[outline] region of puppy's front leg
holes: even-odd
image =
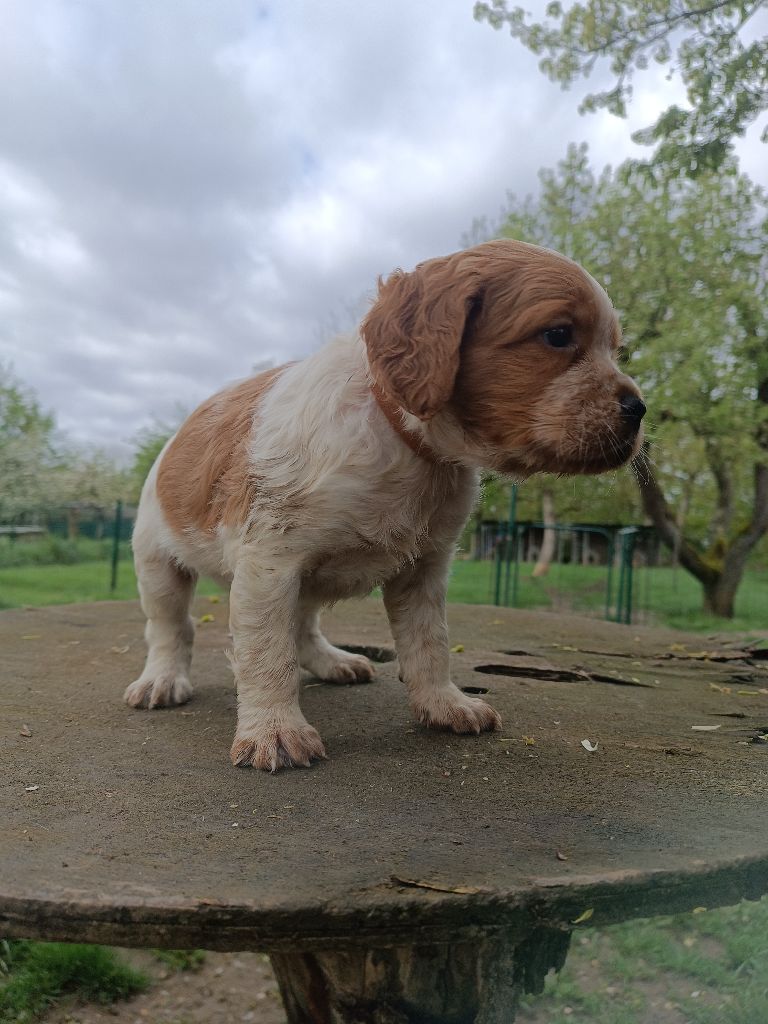
[[[236,680],[238,700],[238,725],[230,756],[235,765],[250,765],[274,772],[279,767],[308,766],[312,759],[326,757],[320,736],[303,716],[298,701],[300,674],[296,645],[297,617],[301,569],[286,552],[271,550],[266,544],[257,548],[245,545],[236,566],[230,593],[230,622],[234,643],[232,662]]]
[[[477,733],[501,728],[501,718],[485,701],[466,695],[450,681],[448,632],[445,609],[445,596],[450,559],[449,551],[435,551],[406,567],[383,587],[384,600],[399,659],[401,677],[408,689],[411,706],[416,717],[423,725],[451,730],[457,733]]]

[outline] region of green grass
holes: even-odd
[[[72,565],[33,565],[8,568],[0,568],[0,608],[114,600],[128,600],[137,598],[137,587],[132,562],[128,559],[121,559],[118,568],[117,589],[112,593],[110,589],[111,567],[109,561],[83,562]],[[219,593],[220,589],[209,580],[201,580],[197,591],[203,595]]]
[[[768,573],[746,573],[736,599],[736,616],[731,621],[704,614],[702,610],[702,588],[685,570],[660,567],[635,569],[633,580],[633,621],[664,625],[687,630],[715,631],[730,630],[744,631],[768,629]],[[503,603],[507,591],[510,597],[509,604],[522,608],[570,611],[603,617],[605,613],[608,572],[606,567],[553,564],[545,578],[531,578],[532,565],[524,563],[519,566],[517,600],[513,603],[514,583],[513,566],[508,578],[503,568],[500,577],[500,595]],[[457,560],[453,566],[448,600],[469,603],[494,603],[497,574],[495,563]],[[612,587],[615,602],[619,573],[614,568]]]
[[[13,941],[2,943],[2,963],[7,977],[0,979],[0,1024],[21,1024],[34,1020],[55,1002],[67,996],[82,1000],[104,1004],[127,998],[147,988],[150,980],[144,974],[120,962],[113,950],[102,947],[89,945]]]
[[[726,620],[704,615],[701,610],[701,587],[683,570],[656,568],[636,570],[634,578],[634,621],[671,626],[675,628],[713,632],[726,629],[744,631],[768,629],[768,574],[749,573],[745,577],[737,598],[735,619]],[[70,565],[26,565],[0,569],[0,608],[79,602],[134,599],[137,595],[135,576],[130,558],[122,558],[119,565],[117,590],[110,592],[110,564],[107,560],[85,561]],[[531,579],[531,565],[522,564],[519,573],[517,607],[572,611],[600,617],[604,615],[607,572],[605,567],[553,565],[547,577]],[[453,566],[448,595],[451,602],[493,604],[496,576],[494,563],[457,560]],[[204,595],[218,593],[219,589],[211,581],[201,580],[197,591]],[[501,596],[505,593],[506,575],[501,574]],[[614,594],[619,573],[614,571]],[[508,589],[512,592],[511,574]]]
[[[684,1021],[688,1024],[761,1024],[768,1019],[768,898],[758,902],[694,914],[630,922],[605,929],[585,929],[575,933],[567,963],[560,975],[549,975],[543,996],[525,998],[518,1024],[646,1024],[658,1021]]]
[[[13,540],[8,536],[0,536],[0,568],[19,566],[38,565],[72,564],[90,561],[105,561],[111,557],[112,545],[111,539],[98,540],[80,537],[76,541],[50,534],[38,538]]]
[[[152,952],[155,958],[174,971],[190,971],[195,972],[201,970],[206,958],[205,950],[196,949],[153,949]]]

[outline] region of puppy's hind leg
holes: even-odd
[[[141,676],[125,689],[124,700],[133,707],[157,708],[185,703],[192,695],[189,673],[194,635],[194,625],[189,612],[197,577],[160,552],[154,552],[148,556],[136,552],[136,569],[142,608],[147,618],[145,634],[148,650],[145,666]]]
[[[347,652],[330,644],[320,630],[320,612],[316,604],[302,599],[299,606],[297,645],[300,665],[316,677],[325,681],[341,684],[350,684],[372,681],[376,670],[367,658]]]

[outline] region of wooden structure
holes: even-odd
[[[0,798],[0,935],[129,945],[263,950],[272,957],[291,1023],[509,1024],[521,991],[539,989],[548,969],[562,965],[573,929],[761,896],[768,888],[768,665],[764,651],[731,638],[684,637],[677,633],[481,606],[450,608],[455,679],[460,687],[484,692],[505,718],[502,733],[463,737],[425,731],[409,715],[391,655],[384,613],[376,600],[341,606],[326,621],[332,639],[362,649],[381,660],[374,684],[339,688],[307,679],[301,705],[326,742],[330,760],[309,769],[263,774],[228,764],[235,700],[227,660],[226,606],[199,600],[196,613],[215,618],[200,625],[193,669],[197,695],[188,706],[170,711],[134,711],[121,704],[122,690],[143,665],[142,618],[137,605],[112,603],[5,612],[0,617],[0,739],[4,777]]]

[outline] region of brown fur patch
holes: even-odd
[[[488,262],[480,306],[462,340],[460,367],[450,405],[468,434],[508,458],[494,467],[507,472],[600,472],[623,463],[630,456],[636,435],[622,418],[619,400],[623,393],[638,393],[633,381],[620,372],[613,359],[620,334],[617,318],[609,303],[579,266],[556,253],[512,243],[503,261],[495,256]],[[573,330],[573,344],[561,349],[548,346],[543,339],[544,330],[566,325]]]
[[[161,461],[157,478],[157,495],[167,522],[176,531],[196,529],[212,533],[219,524],[233,525],[245,522],[254,499],[254,482],[249,474],[248,443],[259,402],[286,366],[281,366],[264,372],[218,393],[199,406],[183,424]]]
[[[480,286],[481,267],[461,253],[452,256],[428,261],[419,265],[410,273],[396,271],[385,281],[380,279],[378,299],[361,325],[361,333],[366,345],[372,373],[381,390],[397,404],[424,421],[433,417],[449,400],[459,365],[459,351],[467,317]]]

